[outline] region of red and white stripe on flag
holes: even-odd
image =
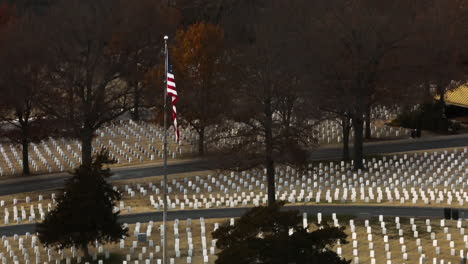
[[[172,100],[172,116],[176,137],[176,141],[179,141],[179,131],[177,121],[177,113],[176,106],[178,99],[178,97],[176,89],[175,78],[173,72],[173,68],[169,61],[168,65],[167,78],[167,94],[171,96]]]

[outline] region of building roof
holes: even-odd
[[[445,93],[445,100],[446,104],[448,104],[458,106],[468,108],[468,84],[465,84],[451,91]],[[435,97],[438,99],[439,97],[440,96]]]

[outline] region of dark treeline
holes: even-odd
[[[161,116],[161,90],[164,72],[163,35],[169,35],[180,98],[180,123],[194,129],[199,135],[199,154],[220,153],[239,160],[238,168],[261,166],[266,169],[270,204],[275,200],[274,183],[275,163],[302,165],[307,162],[307,154],[316,144],[314,128],[318,121],[325,119],[339,119],[343,130],[343,159],[350,159],[348,144],[352,127],[354,132],[353,169],[363,169],[363,141],[370,136],[371,108],[380,105],[414,105],[430,98],[430,87],[436,87],[437,93],[442,94],[467,80],[468,0],[438,1],[384,1],[362,0],[321,1],[299,0],[180,0],[176,1],[128,0],[80,0],[30,1],[4,1],[0,6],[0,113],[1,119],[14,125],[16,130],[2,133],[23,145],[24,173],[28,174],[28,144],[56,133],[82,140],[82,164],[92,164],[91,144],[96,130],[125,112],[130,112],[134,120],[141,120],[141,109],[152,109]]]

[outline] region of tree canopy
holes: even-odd
[[[332,250],[336,243],[345,244],[347,235],[343,232],[344,228],[332,227],[325,224],[315,231],[309,232],[302,224],[302,216],[298,211],[288,210],[278,203],[265,207],[261,206],[251,209],[238,219],[232,227],[228,221],[212,233],[214,239],[217,239],[216,245],[221,250],[217,255],[216,264],[252,264],[257,263],[282,264],[286,263],[309,264],[320,264],[324,263],[337,264],[347,264],[351,262],[341,258]]]
[[[171,49],[171,60],[175,66],[178,92],[181,94],[178,108],[184,121],[188,123],[199,135],[198,151],[200,155],[204,154],[206,147],[205,138],[209,128],[213,129],[215,125],[220,124],[225,120],[226,114],[232,106],[231,104],[232,96],[231,90],[224,76],[227,69],[227,54],[224,48],[224,35],[223,31],[219,26],[204,22],[200,22],[190,26],[185,30],[178,31]]]
[[[106,178],[111,177],[110,168],[103,169],[104,164],[114,163],[108,157],[107,152],[100,152],[93,160],[92,165],[82,165],[74,171],[72,177],[66,181],[63,193],[58,196],[56,207],[47,214],[43,222],[36,225],[36,229],[39,234],[39,239],[44,245],[62,249],[74,246],[83,250],[86,257],[89,258],[88,245],[96,241],[100,243],[112,242],[116,242],[127,236],[128,229],[118,222],[119,211],[113,211],[116,206],[116,201],[120,200],[121,196],[120,192],[116,191],[110,183],[107,183]]]

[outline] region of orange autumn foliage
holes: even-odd
[[[178,109],[183,121],[189,124],[199,135],[199,154],[203,154],[206,148],[205,139],[205,128],[220,123],[223,119],[223,115],[229,105],[230,101],[224,75],[226,70],[225,60],[224,33],[219,26],[203,22],[189,26],[186,30],[180,30],[176,35],[174,44],[170,46],[171,61],[174,65],[177,88],[179,95],[179,100]]]
[[[200,22],[189,27],[187,30],[178,32],[175,39],[175,44],[172,49],[173,60],[176,68],[180,69],[182,74],[187,77],[200,79],[204,82],[208,82],[213,73],[215,67],[218,62],[217,60],[222,52],[223,48],[224,33],[221,28],[215,25],[203,22]]]

